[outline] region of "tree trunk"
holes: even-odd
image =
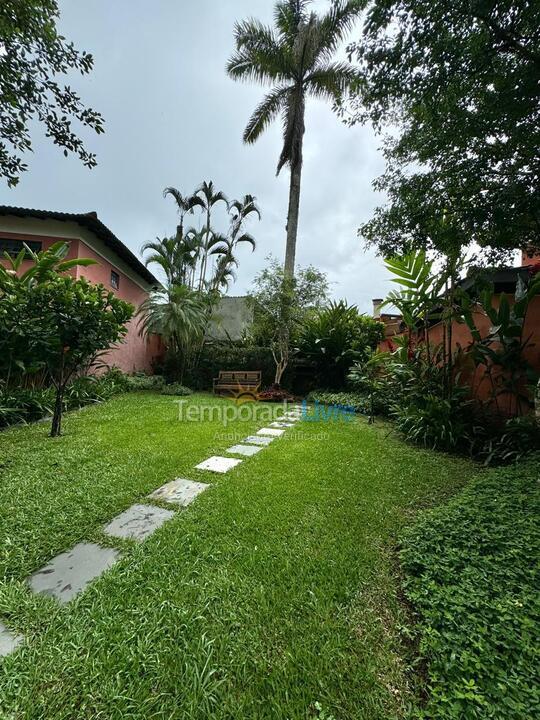
[[[288,212],[286,229],[287,233],[284,272],[285,277],[293,277],[294,273],[299,211],[300,194],[301,186],[302,158],[302,141],[301,139],[297,162],[291,168],[289,199]]]
[[[63,401],[64,387],[59,384],[56,390],[56,395],[54,411],[53,415],[51,428],[50,437],[57,437],[61,435],[61,426],[63,405]]]

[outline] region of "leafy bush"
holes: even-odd
[[[0,427],[6,427],[13,424],[31,422],[38,420],[47,415],[51,415],[54,407],[55,396],[55,392],[53,388],[47,388],[43,389],[4,389],[0,394]]]
[[[348,306],[344,300],[337,302],[332,302],[327,306],[316,311],[306,318],[300,331],[298,344],[301,357],[305,357],[314,364],[314,371],[319,382],[323,380],[330,388],[339,389],[344,386],[347,373],[355,361],[365,362],[384,335],[384,324],[360,313],[356,306]]]
[[[171,383],[173,384],[166,385],[162,388],[161,393],[162,395],[183,396],[187,396],[192,394],[192,390],[189,388],[179,383]]]
[[[5,388],[0,391],[0,428],[19,423],[33,422],[53,414],[55,395],[54,388],[50,387],[43,388]],[[126,391],[129,386],[129,377],[117,368],[112,368],[101,375],[81,376],[68,385],[63,396],[63,410],[75,409],[91,403],[104,401],[117,394]]]
[[[335,392],[318,390],[310,392],[307,399],[311,402],[318,402],[325,405],[338,405],[353,408],[356,413],[369,414],[369,400],[367,396],[361,393],[341,392]]]
[[[521,720],[536,716],[540,701],[540,692],[533,679],[537,673],[537,640],[540,635],[539,567],[535,560],[540,554],[540,456],[515,467],[490,470],[446,505],[429,512],[405,534],[400,555],[403,569],[405,594],[417,615],[420,654],[426,662],[426,679],[429,695],[425,708],[416,711],[415,717],[443,720],[472,720],[490,718]]]
[[[463,398],[466,392],[461,388],[453,388],[453,392],[447,399],[430,393],[420,397],[416,396],[405,403],[397,403],[392,414],[398,429],[408,441],[430,448],[446,451],[452,451],[459,450],[468,452],[473,442],[473,425],[469,410],[471,405]]]
[[[161,390],[165,384],[165,379],[160,375],[154,375],[150,376],[140,373],[128,377],[128,389],[132,391],[147,390]]]
[[[477,453],[478,459],[484,460],[485,465],[507,464],[513,462],[517,462],[540,447],[540,426],[533,415],[514,417],[507,420],[502,430],[493,433],[484,440]],[[481,436],[485,426],[475,428],[477,436]]]

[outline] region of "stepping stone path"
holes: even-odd
[[[29,577],[29,583],[32,590],[37,593],[42,593],[57,598],[60,603],[66,603],[82,590],[93,580],[114,564],[118,558],[118,551],[110,548],[103,548],[93,543],[79,543],[69,551],[59,555],[43,568]]]
[[[197,496],[209,487],[207,483],[202,483],[180,478],[179,478],[164,485],[149,495],[149,499],[159,500],[178,505],[185,506],[189,505]]]
[[[124,539],[132,539],[140,542],[144,540],[168,520],[175,516],[172,511],[149,505],[135,504],[112,520],[104,529],[105,534]]]
[[[284,429],[270,428],[262,428],[256,433],[259,435],[264,435],[269,436],[278,437],[284,434],[285,430]]]
[[[70,550],[60,554],[47,565],[30,576],[27,582],[34,592],[54,597],[61,603],[66,603],[86,588],[89,583],[115,564],[119,557],[119,552],[112,548],[105,548],[93,543],[79,543]],[[104,532],[109,536],[142,542],[175,515],[173,511],[147,504],[135,504],[116,517],[104,527]],[[292,405],[286,413],[268,427],[258,430],[256,435],[250,435],[238,444],[228,448],[227,453],[248,457],[255,455],[294,425],[303,415],[304,407]],[[189,505],[198,495],[208,488],[209,484],[178,478],[159,488],[148,496],[148,500],[162,501],[184,507]],[[226,473],[243,461],[238,458],[213,456],[197,465],[196,469],[220,473]],[[12,652],[24,641],[22,637],[10,631],[0,621],[0,658]]]
[[[242,462],[242,460],[233,458],[228,458],[220,456],[213,456],[194,467],[201,470],[208,470],[219,473],[225,473]]]
[[[270,444],[276,438],[270,437],[257,435],[255,436],[249,436],[242,441],[242,443],[247,443],[262,446],[266,446]]]
[[[238,444],[228,448],[226,452],[232,454],[237,454],[245,456],[252,456],[259,452],[263,449],[263,446]]]
[[[22,637],[11,632],[0,622],[0,657],[4,657],[14,652],[23,641]]]

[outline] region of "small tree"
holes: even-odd
[[[292,346],[303,321],[310,310],[323,306],[328,298],[328,282],[325,274],[312,266],[299,269],[295,277],[285,277],[284,270],[276,259],[270,258],[270,264],[254,279],[254,290],[249,296],[254,312],[254,321],[252,329],[252,336],[260,344],[270,346],[276,366],[275,384],[280,385],[282,377],[289,363]]]
[[[67,275],[52,274],[41,282],[16,282],[4,290],[0,304],[0,336],[2,346],[10,344],[10,349],[19,355],[11,360],[23,371],[36,371],[42,369],[47,372],[56,390],[56,397],[50,437],[60,436],[64,395],[66,387],[75,374],[92,363],[100,353],[122,338],[127,332],[125,325],[133,314],[133,306],[117,298],[100,285],[94,285],[83,279],[76,279]],[[9,339],[17,338],[18,342]]]

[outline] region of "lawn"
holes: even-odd
[[[303,422],[224,476],[196,471],[193,466],[264,425],[264,421],[234,422],[226,428],[216,420],[203,423],[178,422],[175,400],[155,394],[130,394],[66,416],[64,437],[52,440],[44,423],[0,433],[0,619],[27,637],[26,645],[0,662],[0,717],[57,720],[148,718],[179,719],[301,719],[315,717],[353,720],[401,717],[410,696],[405,649],[398,633],[403,621],[393,549],[397,536],[420,509],[440,501],[471,477],[475,469],[465,461],[405,446],[382,426],[370,426],[361,418],[348,422]],[[122,551],[122,560],[67,606],[29,592],[24,579],[57,554],[84,540],[114,545],[100,530],[105,522],[175,476],[213,483],[210,489],[142,544],[114,542]],[[188,401],[193,404],[223,402],[198,394]]]

